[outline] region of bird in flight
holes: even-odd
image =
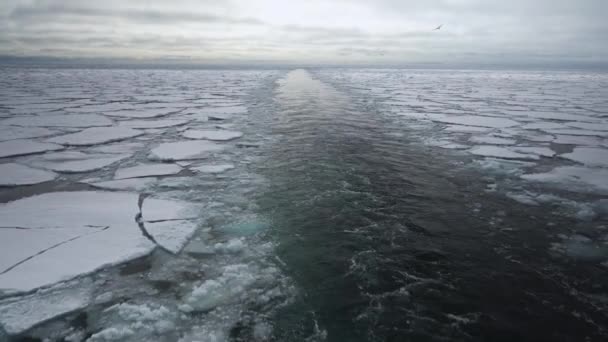
[[[438,30],[440,30],[442,28],[443,24],[440,25],[433,30],[433,31]]]

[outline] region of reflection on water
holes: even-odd
[[[296,70],[280,81],[275,99],[279,108],[271,128],[277,140],[268,150],[260,172],[269,179],[270,187],[258,198],[261,214],[271,222],[271,230],[278,243],[278,256],[301,289],[301,298],[277,314],[275,330],[276,340],[326,339],[330,341],[428,341],[455,340],[528,341],[551,340],[561,341],[600,340],[605,337],[606,315],[583,294],[600,290],[606,279],[593,264],[561,262],[548,254],[548,230],[573,223],[563,218],[552,228],[547,226],[550,214],[542,207],[530,208],[484,192],[478,175],[471,172],[454,171],[453,163],[408,140],[407,128],[362,108],[359,101],[316,79],[306,71]]]

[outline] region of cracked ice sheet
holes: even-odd
[[[47,154],[37,159],[32,160],[29,164],[33,166],[64,173],[75,173],[96,171],[131,156],[130,154],[87,154],[75,151],[66,151],[55,153]]]
[[[152,160],[169,161],[200,159],[207,158],[212,152],[216,152],[221,150],[225,147],[209,141],[178,141],[180,142],[163,143],[151,150],[148,159]]]
[[[55,246],[57,239],[48,242],[48,236],[55,230],[83,232],[74,239],[49,249],[41,254],[21,263],[9,271],[0,275],[0,289],[13,292],[28,291],[90,273],[104,267],[113,265],[146,255],[155,248],[155,244],[143,236],[135,220],[135,216],[139,211],[138,205],[139,195],[131,193],[101,192],[93,191],[47,193],[0,205],[0,220],[3,226],[30,228],[22,231],[19,237],[13,232],[12,238],[4,238],[0,239],[0,251],[8,250],[12,246],[24,246],[28,244],[36,244],[44,246]],[[143,219],[153,221],[181,220],[194,217],[190,203],[178,201],[147,198],[143,204]],[[158,244],[170,250],[177,250],[184,246],[179,244],[190,237],[196,226],[183,224],[179,229],[172,229],[169,237],[161,233],[155,239]],[[22,235],[30,233],[32,238],[24,240]],[[8,234],[2,229],[4,237]]]
[[[139,164],[132,167],[122,168],[117,170],[114,175],[115,180],[121,179],[154,176],[161,176],[174,175],[178,173],[182,170],[180,166],[173,164]]]
[[[14,163],[10,163],[6,164],[0,164],[0,186],[8,186],[31,185],[53,180],[57,177],[57,174],[48,171],[35,169],[30,167]]]
[[[67,145],[80,146],[93,145],[112,142],[126,139],[139,136],[145,133],[129,128],[123,127],[95,127],[91,128],[88,128],[80,132],[52,138],[47,140],[49,142]]]
[[[39,291],[33,294],[16,298],[10,298],[0,302],[0,323],[9,334],[16,335],[23,333],[39,324],[59,316],[83,309],[88,306],[91,296],[91,286],[83,286],[80,282],[77,287],[71,287],[55,288],[44,291]]]
[[[238,131],[222,130],[194,130],[190,129],[181,134],[183,137],[191,139],[202,139],[218,141],[227,141],[236,139],[242,137],[243,133]]]
[[[560,157],[568,159],[589,166],[593,166],[608,167],[608,149],[588,147],[576,147],[572,152],[560,155]]]
[[[0,141],[3,141],[19,139],[26,139],[31,138],[44,137],[60,133],[60,132],[50,130],[46,128],[40,127],[17,127],[14,126],[10,127],[0,127]]]
[[[7,119],[0,121],[0,124],[4,125],[23,126],[46,127],[71,127],[80,128],[106,126],[111,126],[113,121],[101,115],[95,114],[63,114],[55,115],[57,114],[50,115],[46,114],[41,116],[16,117]]]
[[[57,144],[47,143],[42,143],[34,140],[22,139],[12,140],[8,141],[0,142],[0,158],[15,156],[19,156],[59,150],[65,148],[62,146]]]

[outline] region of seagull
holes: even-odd
[[[433,30],[433,31],[438,30],[440,30],[442,28],[443,24],[440,25]]]

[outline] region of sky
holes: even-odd
[[[0,55],[36,57],[129,59],[141,61],[158,60],[200,63],[248,63],[364,65],[462,63],[477,64],[587,64],[608,63],[608,0],[283,0],[97,0],[0,0]],[[441,30],[432,30],[442,24]]]

